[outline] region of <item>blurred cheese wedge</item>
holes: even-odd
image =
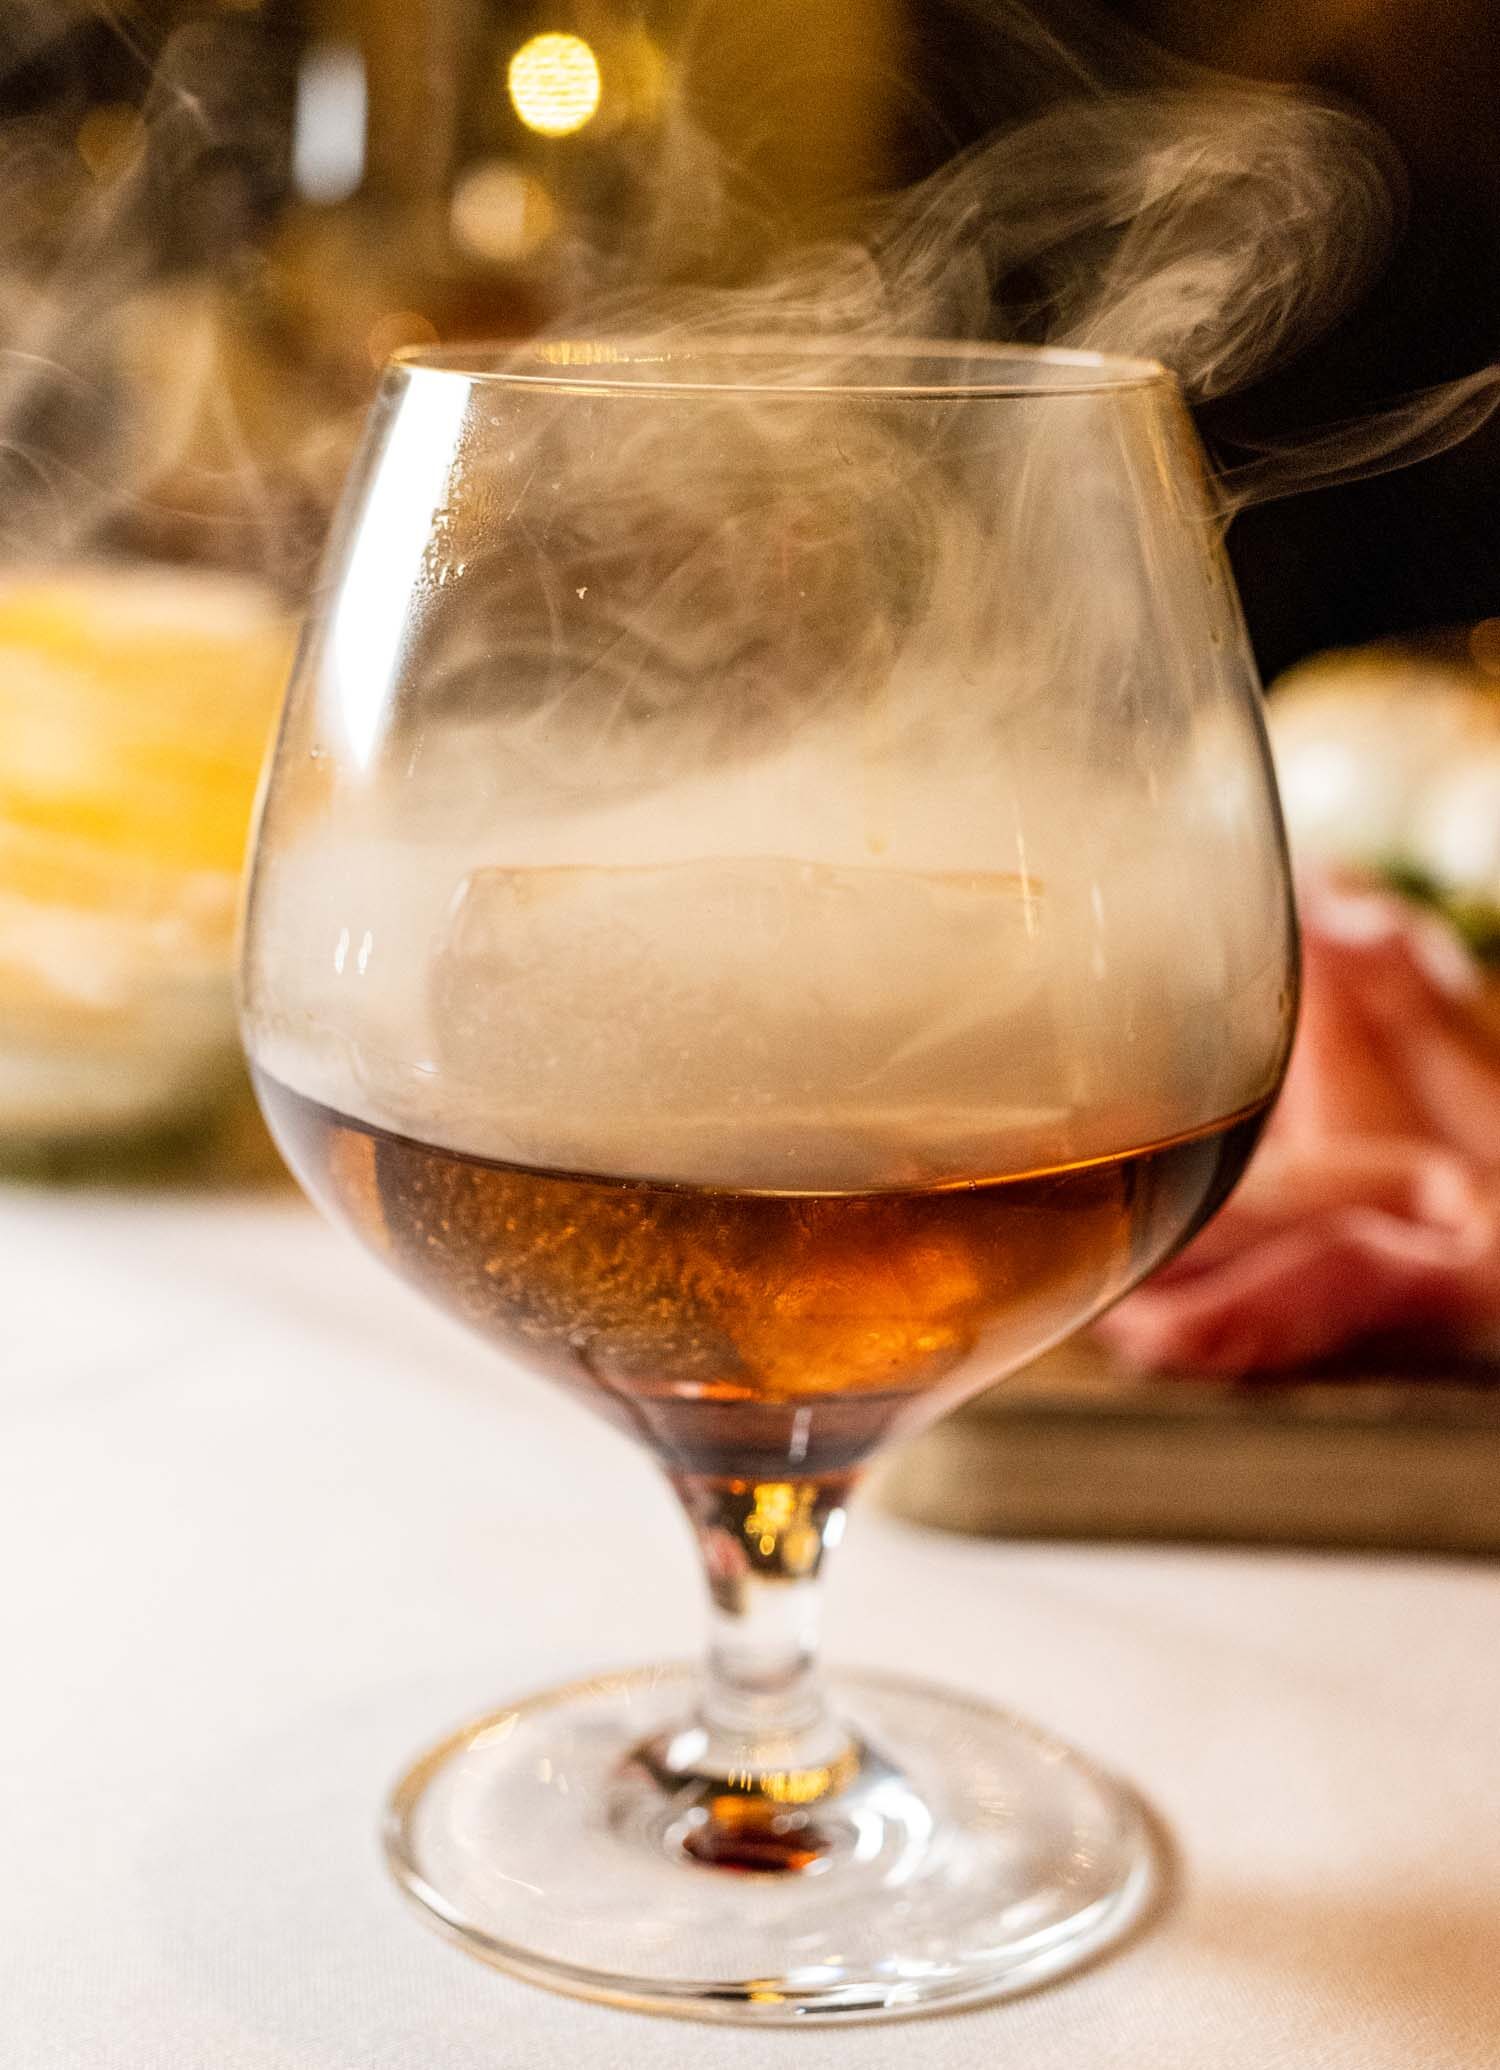
[[[284,607],[257,583],[214,573],[146,566],[31,572],[0,583],[0,1149],[168,1124],[210,1094],[234,1058],[231,958],[239,873],[257,772],[290,657],[292,633]]]

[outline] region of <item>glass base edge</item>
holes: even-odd
[[[1022,1719],[955,1693],[882,1676],[848,1675],[834,1678],[855,1700],[898,1694],[920,1706],[955,1709],[970,1723],[981,1716],[995,1735],[1035,1751],[1051,1773],[1086,1791],[1108,1812],[1119,1872],[1094,1900],[1046,1927],[946,1973],[900,1976],[847,1974],[825,1983],[766,1973],[743,1975],[647,1976],[571,1960],[493,1931],[423,1863],[422,1809],[453,1767],[501,1744],[526,1714],[565,1716],[570,1707],[595,1703],[603,1691],[691,1689],[695,1677],[688,1668],[649,1668],[552,1689],[465,1725],[421,1757],[396,1786],[388,1803],[383,1835],[387,1863],[401,1892],[428,1926],[466,1953],[529,1984],[620,2009],[681,2019],[764,2026],[870,2022],[939,2013],[1019,1997],[1077,1973],[1138,1937],[1162,1911],[1169,1891],[1170,1854],[1159,1823],[1136,1792]],[[681,1873],[722,1882],[726,1872],[693,1867]],[[736,1885],[770,1880],[730,1875]]]

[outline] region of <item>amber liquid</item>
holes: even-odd
[[[566,1174],[504,1165],[390,1133],[322,1107],[258,1073],[259,1095],[285,1155],[312,1196],[422,1292],[529,1364],[569,1383],[647,1443],[679,1474],[810,1478],[850,1470],[923,1398],[933,1406],[1016,1367],[1108,1303],[1191,1233],[1225,1197],[1255,1144],[1264,1104],[1174,1139],[1061,1168],[926,1190],[783,1194]]]

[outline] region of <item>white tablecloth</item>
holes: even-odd
[[[982,1691],[1028,1711],[1139,1781],[1169,1822],[1183,1855],[1181,1893],[1154,1932],[1087,1975],[1009,2006],[878,2028],[766,2033],[648,2020],[555,1997],[486,1969],[427,1933],[387,1883],[373,1836],[385,1785],[416,1749],[468,1713],[582,1670],[691,1650],[698,1604],[684,1532],[644,1462],[591,1418],[430,1314],[291,1197],[135,1197],[0,1193],[0,1538],[0,2065],[16,2070],[560,2070],[1016,2065],[1038,2070],[1492,2070],[1500,2060],[1500,1570],[1476,1564],[990,1545],[919,1533],[867,1510],[833,1579],[832,1651]]]

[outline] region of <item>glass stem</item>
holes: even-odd
[[[679,1726],[634,1748],[623,1774],[627,1785],[644,1775],[651,1783],[660,1821],[658,1836],[670,1850],[710,1867],[763,1873],[799,1873],[854,1842],[858,1807],[880,1768],[827,1702],[817,1668],[819,1576],[826,1553],[841,1537],[851,1476],[767,1481],[674,1474],[672,1483],[692,1524],[704,1563],[710,1601],[710,1641],[696,1711]]]
[[[829,1707],[817,1667],[823,1559],[842,1535],[850,1480],[841,1478],[765,1481],[694,1478],[675,1483],[696,1534],[707,1579],[711,1620],[698,1723],[704,1737],[701,1764],[753,1786],[752,1778],[771,1779],[801,1772],[811,1790],[815,1771],[842,1770],[852,1760],[852,1741]]]

